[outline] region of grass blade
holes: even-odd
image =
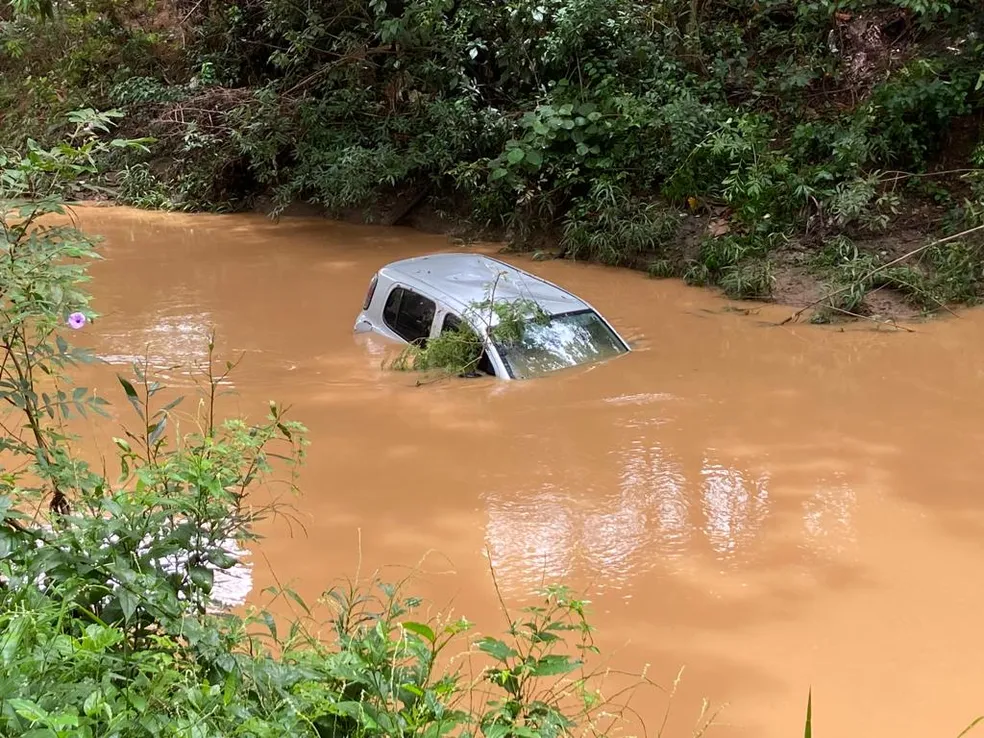
[[[811,688],[808,695],[808,701],[806,719],[805,725],[804,738],[812,738],[812,688]]]

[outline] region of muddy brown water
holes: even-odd
[[[984,709],[983,629],[984,477],[984,311],[917,327],[915,333],[770,324],[791,312],[774,305],[744,316],[708,292],[620,270],[566,263],[510,259],[592,301],[634,346],[634,353],[608,363],[527,382],[456,380],[416,387],[413,377],[380,369],[391,346],[379,338],[352,335],[352,326],[373,271],[393,259],[455,248],[445,238],[408,231],[295,219],[275,224],[261,217],[161,215],[112,208],[80,209],[83,226],[107,238],[91,286],[101,318],[77,337],[109,362],[84,377],[117,401],[114,373],[145,352],[161,368],[201,360],[205,336],[214,325],[224,356],[243,355],[229,408],[261,413],[270,399],[284,401],[309,428],[312,447],[294,506],[305,529],[271,520],[254,550],[251,602],[264,603],[263,588],[280,581],[312,600],[340,578],[380,570],[391,580],[417,567],[412,589],[429,597],[436,611],[467,615],[485,633],[502,628],[489,563],[508,605],[527,603],[542,583],[563,582],[588,595],[601,649],[613,669],[640,672],[667,686],[685,666],[664,735],[689,735],[705,698],[723,707],[708,735],[767,738],[801,734],[808,690],[813,690],[815,731],[825,736],[954,736]],[[647,690],[633,704],[654,736],[668,700]],[[185,387],[188,377],[170,369],[170,382]]]

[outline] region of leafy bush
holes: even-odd
[[[149,164],[143,163],[136,163],[125,167],[118,173],[118,198],[120,202],[140,208],[166,210],[172,209],[174,205],[164,184],[158,180],[150,170]]]
[[[561,238],[561,244],[567,257],[593,260],[614,265],[635,265],[642,259],[651,258],[671,246],[678,231],[679,216],[663,207],[629,197],[622,188],[604,180],[598,180],[587,197],[576,203],[568,213]]]

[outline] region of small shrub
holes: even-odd
[[[705,264],[698,261],[691,261],[687,266],[684,273],[684,281],[688,284],[694,286],[705,286],[711,283],[712,278],[710,270]]]
[[[774,278],[771,267],[768,261],[760,260],[725,267],[721,272],[718,283],[728,297],[735,299],[767,299],[771,297],[774,283]]]
[[[140,163],[124,167],[118,174],[118,198],[122,203],[143,209],[164,210],[173,210],[175,206],[164,184],[155,177],[146,163]]]
[[[665,279],[681,275],[678,268],[670,259],[658,259],[651,262],[647,268],[647,272],[649,276],[655,279]]]
[[[573,205],[566,218],[561,238],[561,244],[567,257],[578,259],[589,259],[612,265],[636,265],[642,257],[659,253],[672,243],[679,229],[679,217],[672,211],[653,203],[647,203],[628,196],[621,187],[601,180],[594,185],[589,196]]]

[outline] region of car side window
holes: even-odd
[[[442,325],[441,333],[460,330],[461,324],[461,320],[455,315],[451,313],[447,313],[444,318]]]
[[[495,371],[489,358],[487,351],[483,350],[480,358],[474,371],[485,374],[495,376]],[[443,333],[449,331],[456,331],[461,329],[462,323],[461,319],[457,316],[451,313],[447,313],[444,318],[441,331]]]
[[[427,298],[403,287],[396,287],[390,292],[383,310],[383,319],[387,326],[403,339],[409,342],[425,343],[430,334],[431,328],[436,310],[436,304]]]

